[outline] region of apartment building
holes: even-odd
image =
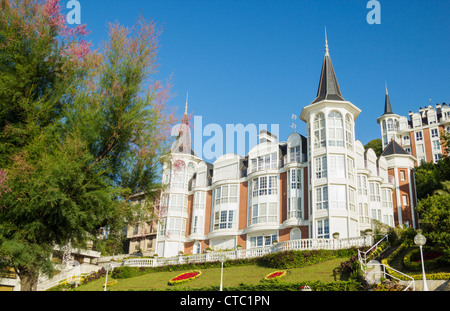
[[[386,89],[384,114],[377,119],[381,129],[382,145],[384,149],[389,143],[393,139],[405,149],[409,154],[414,156],[417,160],[416,166],[423,162],[436,162],[441,158],[445,151],[444,147],[441,144],[441,136],[444,131],[450,132],[450,106],[444,103],[435,105],[434,107],[430,105],[424,108],[420,107],[419,112],[414,112],[410,111],[408,117],[398,115],[393,112],[392,107],[387,89]]]
[[[199,254],[210,248],[216,249],[253,248],[265,246],[284,241],[310,238],[319,239],[331,239],[335,232],[342,238],[361,236],[366,229],[372,228],[374,219],[389,226],[416,226],[415,207],[416,202],[413,170],[416,159],[402,148],[396,140],[389,137],[382,156],[378,157],[372,149],[365,150],[362,143],[355,139],[355,123],[361,111],[356,105],[343,98],[331,60],[329,49],[326,43],[318,91],[315,99],[301,109],[300,118],[307,126],[307,136],[294,132],[284,141],[267,131],[260,131],[259,143],[244,156],[225,154],[212,163],[205,162],[191,150],[190,130],[186,107],[178,136],[172,148],[171,159],[164,167],[162,179],[166,187],[161,196],[161,211],[156,240],[156,253],[160,256],[167,257],[181,254]],[[386,112],[380,121],[388,123],[394,116]]]

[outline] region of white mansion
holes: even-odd
[[[302,109],[300,119],[307,124],[307,137],[294,132],[283,143],[266,130],[260,133],[258,144],[244,156],[225,154],[212,163],[207,163],[192,151],[189,124],[186,110],[180,131],[171,154],[171,163],[164,166],[163,178],[166,188],[161,197],[161,218],[152,242],[152,251],[160,256],[167,257],[177,255],[181,252],[188,254],[203,253],[208,246],[217,249],[230,249],[239,245],[245,248],[252,248],[295,239],[318,238],[330,239],[336,231],[343,238],[360,236],[364,230],[372,227],[372,221],[376,220],[391,226],[416,226],[415,206],[416,202],[414,175],[415,158],[404,150],[395,140],[388,141],[382,155],[378,158],[372,149],[365,150],[361,142],[355,140],[355,122],[361,110],[342,96],[326,44],[317,97]]]

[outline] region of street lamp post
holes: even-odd
[[[427,281],[426,280],[426,276],[425,272],[423,255],[422,246],[425,245],[426,241],[426,240],[425,236],[421,234],[421,230],[418,230],[418,234],[416,235],[414,239],[414,243],[420,247],[421,259],[422,264],[423,282],[423,291],[428,291]]]
[[[220,291],[224,290],[223,289],[223,265],[227,258],[225,255],[221,255],[223,256],[220,256],[219,260],[221,263],[221,274]]]
[[[113,265],[109,264],[105,266],[106,274],[105,284],[104,287],[104,291],[106,291],[107,285],[108,272],[112,270],[112,266]]]

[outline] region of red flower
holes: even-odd
[[[191,272],[183,273],[177,276],[169,281],[169,285],[175,285],[189,281],[198,277],[202,274],[201,273],[200,271],[193,271]]]
[[[280,278],[286,275],[286,271],[284,270],[280,271],[276,271],[271,273],[264,278],[266,280],[270,280]]]

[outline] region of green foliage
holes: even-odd
[[[417,207],[417,210],[420,215],[421,223],[421,227],[426,238],[433,244],[444,249],[446,256],[450,256],[450,194],[445,195],[434,195],[420,201]]]
[[[289,283],[279,282],[262,282],[258,284],[251,285],[245,284],[241,284],[237,286],[224,287],[223,290],[226,291],[300,291],[303,286],[309,286],[312,291],[360,291],[363,289],[362,284],[354,280],[349,281],[344,281],[328,282],[316,281],[294,282]],[[219,286],[209,286],[211,287],[195,288],[189,288],[189,290],[196,291],[215,291],[219,290]],[[178,289],[172,289],[175,290],[187,290],[184,288],[180,288]]]
[[[420,259],[420,250],[421,249],[417,248],[405,255],[403,259],[403,263],[406,268],[411,271],[422,271],[422,265]],[[440,267],[446,264],[442,257],[442,256],[436,258],[427,260],[424,261],[425,269],[428,270],[432,270]],[[424,254],[433,252],[432,247],[423,247]]]
[[[161,166],[160,160],[167,150],[171,117],[166,108],[169,87],[149,81],[155,70],[159,31],[152,22],[139,20],[133,31],[115,24],[109,28],[109,38],[99,52],[73,53],[80,37],[68,37],[67,33],[79,34],[82,38],[86,33],[82,25],[72,32],[67,30],[58,2],[54,0],[44,1],[23,0],[15,2],[3,1],[0,17],[0,137],[0,171],[6,173],[11,191],[0,196],[0,266],[14,267],[20,278],[23,290],[34,290],[39,273],[52,274],[50,255],[55,245],[84,247],[87,241],[95,240],[99,228],[108,226],[110,240],[120,244],[125,223],[136,219],[137,211],[145,209],[145,215],[154,216],[152,199],[160,188],[158,177]],[[149,200],[142,206],[127,203],[135,193],[145,193]],[[108,249],[116,250],[113,245],[108,245]]]
[[[383,151],[382,147],[382,143],[381,139],[374,139],[370,141],[364,146],[365,150],[369,149],[369,148],[373,149],[378,158],[382,153]]]

